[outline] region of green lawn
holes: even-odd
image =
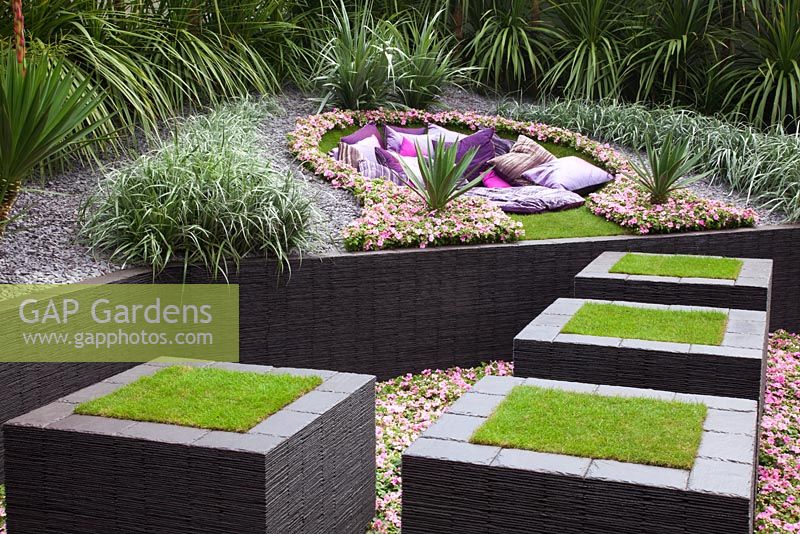
[[[500,405],[492,416],[473,435],[471,441],[475,443],[593,458],[687,469],[691,469],[700,442],[706,411],[705,405],[638,398],[611,397],[518,385]]]
[[[525,233],[523,240],[535,240],[580,237],[588,237],[622,235],[629,234],[628,230],[590,212],[586,205],[579,208],[531,215],[510,214],[511,218],[522,223],[524,227]]]
[[[264,419],[320,384],[323,380],[316,376],[302,376],[231,371],[220,369],[171,366],[151,376],[144,377],[106,396],[79,405],[74,412],[79,414],[164,423],[225,431],[246,432]]]
[[[721,345],[728,317],[724,312],[702,311],[682,311],[646,308],[589,302],[583,305],[560,331],[564,333],[648,340],[710,345]]]
[[[623,256],[608,272],[641,275],[706,278],[735,280],[738,276],[743,264],[740,259],[681,255],[655,255],[630,253]]]

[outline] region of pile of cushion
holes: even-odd
[[[387,179],[399,185],[406,185],[406,167],[419,173],[418,156],[426,157],[437,143],[457,144],[457,159],[462,158],[470,148],[477,148],[475,156],[465,172],[464,181],[470,181],[484,173],[483,187],[491,190],[537,186],[530,190],[531,194],[541,194],[540,188],[583,193],[596,189],[614,178],[609,173],[577,157],[557,158],[531,138],[520,134],[515,142],[499,137],[492,128],[483,128],[470,135],[459,133],[434,124],[428,127],[408,128],[387,125],[381,130],[374,124],[368,124],[355,132],[341,138],[339,146],[331,152],[331,156],[356,168],[364,177]],[[499,191],[483,192],[479,194],[488,198],[503,196]],[[524,191],[514,191],[513,198],[519,198]],[[514,211],[512,206],[506,211]]]

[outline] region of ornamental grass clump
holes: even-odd
[[[375,108],[388,102],[392,92],[393,59],[391,27],[384,23],[375,21],[371,14],[371,5],[367,4],[353,15],[349,15],[345,4],[341,3],[317,33],[314,46],[319,52],[316,67],[316,81],[324,93],[320,109],[329,104],[349,109],[364,109]]]
[[[399,57],[394,68],[396,97],[403,105],[411,108],[424,109],[435,103],[446,86],[454,82],[469,70],[456,66],[457,60],[453,40],[439,30],[441,10],[429,18],[419,21],[417,17],[411,17],[403,24],[398,26],[394,40]]]
[[[157,274],[171,261],[182,261],[185,271],[190,266],[203,267],[214,276],[226,276],[231,266],[237,267],[245,256],[260,256],[277,259],[280,265],[287,264],[290,251],[304,248],[310,235],[311,205],[294,179],[271,168],[269,162],[259,154],[257,122],[253,120],[264,108],[250,102],[243,102],[191,120],[179,126],[179,133],[156,150],[109,174],[82,210],[80,234],[93,251],[109,252],[111,260],[126,264],[146,264]]]

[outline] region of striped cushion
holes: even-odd
[[[494,166],[496,171],[513,183],[519,181],[523,173],[533,168],[556,159],[555,157],[540,145],[526,136],[520,135],[517,141],[508,153],[496,157],[489,161],[489,164]]]
[[[366,159],[360,150],[356,146],[342,142],[340,142],[338,149],[338,159],[343,162],[358,170],[360,161]]]
[[[518,153],[524,153],[534,155],[541,159],[541,164],[557,159],[548,151],[532,139],[523,135],[519,135],[517,140],[511,148],[509,152]]]

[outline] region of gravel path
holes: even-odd
[[[83,168],[55,175],[42,185],[32,184],[20,195],[14,210],[15,220],[9,225],[0,241],[0,283],[58,283],[75,282],[119,270],[122,266],[111,263],[105,258],[92,256],[76,239],[77,215],[80,206],[95,188],[102,175],[100,170]],[[292,90],[276,98],[276,103],[284,109],[284,114],[265,118],[262,127],[264,151],[276,168],[290,173],[304,185],[305,190],[316,206],[315,227],[317,237],[310,247],[312,252],[341,251],[341,232],[344,226],[359,214],[360,208],[350,193],[332,188],[325,182],[299,167],[294,161],[287,148],[286,135],[293,129],[296,117],[315,113],[317,105]],[[446,91],[437,109],[473,110],[486,114],[495,114],[502,99],[455,88]],[[740,206],[748,205],[743,197],[730,192],[722,185],[710,183],[706,180],[693,185],[692,189],[703,196],[715,198]],[[776,224],[783,220],[782,214],[769,214],[760,209],[761,224]]]

